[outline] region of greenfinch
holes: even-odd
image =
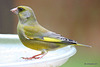
[[[48,30],[40,25],[37,20],[33,11],[30,7],[26,6],[19,6],[10,10],[17,15],[19,20],[17,27],[17,32],[20,39],[23,44],[24,45],[29,48],[32,49],[36,50],[41,51],[41,54],[36,55],[31,57],[21,57],[24,59],[39,59],[43,57],[43,56],[47,54],[48,51],[55,50],[69,45],[84,46],[91,47],[87,45],[80,44],[75,41],[64,37],[59,34],[57,34],[53,32]],[[38,57],[39,56],[41,57]]]

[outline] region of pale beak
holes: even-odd
[[[16,14],[18,14],[18,8],[17,7],[10,10],[10,11]]]

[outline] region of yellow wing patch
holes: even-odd
[[[54,42],[61,42],[61,40],[59,39],[47,37],[43,37],[44,40],[42,41]]]

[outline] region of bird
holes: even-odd
[[[69,45],[80,46],[84,46],[89,47],[91,46],[77,43],[77,41],[70,39],[64,37],[59,34],[58,34],[47,29],[40,25],[37,20],[33,10],[29,7],[27,6],[18,6],[12,9],[10,10],[17,15],[19,20],[18,19],[17,31],[19,38],[23,45],[31,49],[38,50],[36,51],[41,51],[41,53],[33,56],[31,57],[23,57],[21,58],[29,60],[34,59],[40,59],[45,56],[48,52],[49,51],[55,50],[65,47]]]

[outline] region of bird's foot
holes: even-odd
[[[42,54],[38,54],[38,55],[36,55],[32,57],[22,57],[22,59],[30,60],[35,59],[40,59],[45,55],[47,54],[43,54],[43,56]],[[41,57],[40,55],[42,55]],[[40,57],[38,57],[39,55]]]
[[[37,57],[43,54],[39,54],[31,57],[22,57],[22,59],[30,60],[35,59],[40,59],[40,57]]]
[[[34,59],[31,57],[20,57],[23,59],[30,60]]]
[[[46,55],[47,53],[47,51],[43,49],[41,53],[42,54],[38,54],[34,56],[30,57],[22,57],[22,59],[30,60],[35,59],[40,59]]]

